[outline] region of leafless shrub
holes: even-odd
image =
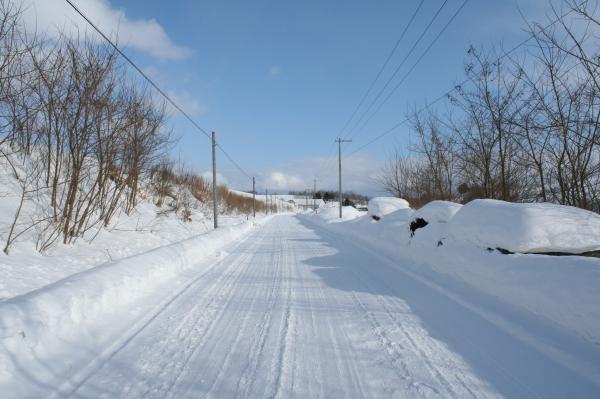
[[[600,212],[600,50],[595,32],[600,26],[595,8],[587,1],[566,1],[566,5],[577,23],[567,20],[567,13],[554,9],[552,16],[560,22],[550,29],[530,23],[529,32],[535,43],[518,59],[498,56],[501,52],[485,52],[470,48],[465,66],[468,81],[450,96],[451,117],[432,112],[427,115],[416,113],[411,114],[412,131],[419,139],[408,156],[400,157],[396,154],[384,168],[380,182],[383,188],[394,195],[417,199],[453,199],[465,202],[475,198],[493,198],[511,201],[550,201]]]

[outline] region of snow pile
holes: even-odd
[[[421,218],[428,222],[446,223],[450,221],[459,210],[461,209],[462,205],[454,202],[437,200],[428,203],[416,211],[413,216],[413,219]]]
[[[32,157],[23,157],[12,153],[9,147],[0,144],[0,149],[9,155],[0,157],[0,250],[5,247],[16,214],[19,209],[19,218],[12,235],[13,241],[9,249],[9,256],[0,251],[0,301],[30,292],[80,272],[114,261],[187,239],[212,230],[212,206],[186,194],[187,187],[172,183],[171,193],[161,199],[148,176],[141,179],[137,206],[127,214],[121,211],[115,213],[108,226],[98,224],[88,230],[72,244],[64,245],[60,236],[54,244],[39,252],[40,245],[48,235],[44,233],[45,223],[37,224],[36,221],[46,220],[53,213],[48,189],[37,190],[33,193],[27,194],[21,208],[22,184],[12,171],[14,166],[20,176],[25,176],[36,166]],[[219,226],[238,224],[247,218],[246,214],[226,215],[220,214]],[[236,212],[228,208],[221,204],[221,212]],[[159,199],[163,204],[158,206]]]
[[[5,339],[12,338],[27,337],[29,342],[36,342],[39,337],[80,328],[88,322],[96,322],[117,309],[142,297],[159,291],[160,286],[214,253],[229,243],[239,238],[251,229],[254,223],[243,223],[236,226],[223,228],[173,244],[151,250],[142,254],[123,259],[72,275],[52,284],[29,293],[0,302],[0,336]]]
[[[365,212],[358,211],[358,210],[351,206],[342,206],[342,219],[339,218],[339,208],[336,206],[326,206],[319,209],[318,214],[324,220],[329,223],[344,221],[352,220],[357,218],[365,214]]]
[[[392,197],[376,197],[369,200],[368,205],[368,212],[369,216],[375,216],[380,218],[384,216],[400,209],[405,209],[409,208],[409,203],[405,200],[400,198]]]
[[[14,245],[9,255],[0,252],[0,290],[0,300],[27,293],[62,279],[70,275],[110,262],[193,237],[207,232],[212,229],[212,221],[203,214],[208,211],[203,207],[192,209],[191,222],[183,222],[177,214],[169,213],[149,202],[141,202],[129,216],[124,213],[115,216],[110,226],[81,239],[70,245],[58,244],[41,255],[35,248],[35,237],[23,235],[21,240]],[[0,209],[10,209],[5,213],[0,212],[0,225],[7,226],[16,206],[10,196],[0,197]],[[221,217],[220,221],[222,225],[239,223],[242,217]],[[93,238],[91,242],[85,240]]]
[[[449,224],[449,232],[455,239],[468,241],[480,247],[489,248],[499,248],[514,252],[561,252],[577,254],[591,251],[600,250],[600,215],[592,212],[573,207],[546,203],[520,204],[488,199],[486,200],[475,200],[467,204],[459,210]]]
[[[416,231],[414,237],[410,237],[409,221],[402,220],[399,210],[374,223],[371,217],[361,217],[347,222],[330,224],[315,216],[301,216],[306,220],[319,223],[338,234],[347,236],[353,242],[362,243],[395,260],[398,266],[431,276],[444,276],[474,288],[478,291],[553,322],[596,345],[600,345],[600,289],[599,259],[586,257],[521,254],[507,255],[484,250],[489,247],[503,247],[511,251],[536,252],[582,252],[600,249],[600,216],[577,208],[547,204],[513,204],[500,201],[478,200],[465,205],[447,222],[432,221],[426,226]],[[429,206],[425,204],[421,216],[439,216],[438,220],[446,219],[443,214],[428,210]],[[443,207],[435,204],[434,209]]]
[[[404,209],[399,209],[387,214],[385,220],[387,224],[392,223],[406,223],[410,221],[414,218],[415,211],[410,208],[402,208]]]

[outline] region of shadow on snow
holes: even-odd
[[[477,375],[506,397],[539,398],[596,398],[600,397],[600,349],[572,335],[546,320],[502,302],[450,278],[408,261],[385,259],[370,250],[366,250],[350,239],[342,237],[326,230],[301,217],[296,217],[300,224],[314,232],[317,238],[298,241],[319,242],[336,250],[334,255],[317,256],[304,260],[304,264],[314,267],[313,272],[329,286],[336,289],[398,298],[406,303],[417,317],[430,336],[444,343],[463,358]],[[489,320],[501,320],[511,327],[504,328]],[[554,356],[549,356],[548,349],[560,354],[560,361]],[[523,336],[536,337],[534,342]],[[509,332],[521,330],[527,334]],[[484,315],[477,309],[485,309]]]

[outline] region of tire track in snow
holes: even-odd
[[[454,293],[450,292],[436,283],[425,278],[407,269],[397,267],[393,260],[362,244],[360,248],[365,252],[382,263],[388,265],[394,270],[407,277],[423,284],[431,290],[444,296],[466,309],[475,313],[510,334],[514,334],[514,331],[505,329],[505,322],[488,313],[477,305],[467,302]],[[508,379],[512,380],[513,384],[521,386],[532,397],[541,398],[541,396],[531,388],[527,382],[523,380],[511,370],[503,366],[481,346],[474,345],[471,347],[477,351],[481,357],[486,359],[497,368],[498,372],[502,374]],[[381,282],[391,292],[395,291],[384,281]],[[459,382],[465,387],[467,391],[472,393],[472,390],[465,385],[464,380]],[[342,241],[348,242],[347,237],[340,236],[336,237]],[[446,353],[446,349],[439,349],[438,354]],[[451,363],[455,364],[457,360],[450,360]],[[333,233],[327,232],[328,236]],[[479,397],[478,394],[473,396]]]
[[[189,310],[177,309],[176,315],[180,315],[184,311],[184,317],[174,330],[171,323],[175,316],[168,317],[167,322],[164,326],[166,337],[162,338],[163,344],[160,351],[148,350],[142,353],[142,357],[136,362],[144,365],[134,382],[124,387],[123,394],[129,397],[166,397],[193,354],[192,350],[207,332],[218,317],[218,308],[215,304],[226,300],[235,287],[241,271],[236,267],[243,263],[243,257],[236,261],[229,264],[203,294],[199,302],[186,301],[194,304]]]
[[[277,270],[269,287],[267,298],[267,308],[263,316],[257,324],[257,331],[254,335],[254,341],[252,346],[248,353],[246,366],[243,370],[236,389],[236,396],[243,398],[249,397],[252,391],[262,355],[263,355],[268,335],[272,326],[271,321],[277,301],[276,290],[281,280],[281,266],[278,265]]]
[[[234,342],[230,347],[224,361],[220,366],[219,371],[208,392],[207,396],[211,396],[215,388],[226,378],[233,355],[239,353],[238,349],[243,337],[250,336],[255,337],[248,352],[249,360],[240,378],[240,381],[247,373],[248,367],[250,367],[250,374],[255,373],[258,366],[260,355],[270,327],[270,320],[276,304],[276,299],[275,290],[281,280],[281,261],[282,251],[275,251],[271,260],[272,261],[262,264],[265,274],[272,270],[269,266],[275,265],[275,269],[269,284],[261,286],[265,289],[266,310],[263,316],[259,321],[258,326],[258,334],[249,334],[247,325],[248,326],[250,319],[250,315],[259,313],[263,302],[257,299],[262,299],[263,296],[258,294],[259,290],[252,290],[254,293],[249,309],[244,312],[245,314],[242,324],[239,329]],[[252,379],[243,383],[251,386]],[[264,321],[268,324],[261,324],[260,320]],[[245,379],[252,378],[246,375]]]
[[[353,301],[364,314],[366,319],[371,326],[371,331],[394,364],[400,363],[401,372],[398,374],[406,381],[410,381],[411,386],[418,387],[422,386],[432,391],[436,394],[441,395],[439,389],[427,383],[417,381],[413,375],[409,371],[403,355],[401,351],[407,349],[401,344],[392,339],[378,320],[376,315],[368,309],[364,302],[360,301],[356,292],[352,291],[351,296]],[[445,391],[444,396],[457,399],[460,396],[453,390],[452,385],[439,369],[433,365],[427,353],[417,344],[412,336],[397,319],[381,299],[380,295],[370,293],[368,297],[374,297],[386,315],[406,340],[409,344],[411,352],[417,355],[431,374],[440,382]],[[359,274],[358,270],[351,268],[350,270],[356,281],[366,288],[365,292],[377,292],[379,287],[373,287],[369,279],[373,279],[371,275],[366,276],[362,273]],[[326,235],[331,235],[328,231]]]
[[[441,392],[436,388],[428,384],[416,380],[409,370],[409,367],[404,360],[404,356],[399,348],[403,349],[402,345],[389,338],[385,330],[377,320],[373,314],[364,304],[353,291],[351,296],[355,304],[362,312],[365,319],[371,326],[371,330],[374,335],[393,365],[398,366],[394,368],[397,375],[408,384],[407,388],[417,390],[410,395],[415,397],[415,393],[426,395],[433,393],[441,396]],[[427,391],[423,390],[422,387],[427,388]]]
[[[215,284],[212,292],[203,293],[203,296],[215,296],[204,307],[198,306],[194,308],[200,311],[200,316],[188,330],[190,333],[183,339],[174,343],[180,351],[183,356],[180,361],[173,361],[166,365],[172,367],[163,367],[158,377],[164,379],[165,383],[158,389],[153,392],[153,395],[158,398],[166,398],[173,397],[173,389],[177,384],[181,377],[186,371],[189,364],[207,336],[221,318],[224,310],[227,306],[219,306],[220,303],[228,304],[232,299],[231,293],[234,292],[238,282],[243,274],[244,268],[236,269],[240,265],[244,265],[245,260],[251,255],[248,254],[231,263],[233,271],[226,280],[219,284]]]
[[[394,260],[380,253],[367,245],[361,245],[357,246],[362,251],[381,263],[387,265],[404,277],[411,279],[444,296],[467,310],[475,313],[496,326],[514,336],[524,340],[533,345],[533,347],[538,348],[542,345],[530,337],[523,337],[523,331],[517,326],[511,325],[510,322],[496,317],[480,307],[479,305],[468,302],[456,294],[438,285],[437,283],[417,274],[410,270],[404,268],[398,267]],[[540,395],[532,389],[526,381],[524,381],[510,370],[503,366],[483,348],[479,346],[473,346],[472,348],[477,350],[481,357],[486,359],[497,368],[498,372],[502,374],[514,384],[519,386],[531,396],[540,398]],[[326,237],[328,241],[336,242],[341,242],[351,247],[356,247],[356,243],[343,235],[337,235],[325,229],[321,228],[319,234]],[[390,292],[394,292],[386,281],[381,282]],[[477,380],[475,376],[470,375],[471,378],[475,378],[474,382],[481,386],[481,382]],[[471,389],[465,386],[467,392],[472,392]],[[457,360],[453,359],[451,363],[455,364]],[[465,382],[461,380],[460,384],[464,386]],[[445,349],[441,349],[442,353],[447,351]],[[473,395],[479,397],[481,394]],[[362,281],[364,285],[364,279]]]
[[[299,359],[294,370],[301,378],[300,382],[306,382],[306,392],[299,391],[304,394],[306,398],[325,398],[326,396],[324,388],[322,359],[314,359],[307,357],[308,348],[313,348],[313,343],[317,341],[321,335],[317,322],[313,303],[314,299],[309,293],[310,293],[308,284],[316,280],[297,259],[296,246],[289,245],[292,269],[291,278],[297,281],[302,281],[305,286],[298,287],[292,294],[297,294],[300,290],[303,296],[293,295],[293,299],[297,306],[304,302],[306,307],[303,313],[307,315],[309,319],[297,324],[298,331],[296,333],[298,344],[293,348],[298,354]],[[308,369],[298,368],[308,364],[312,365]],[[315,351],[317,355],[322,355],[321,351]]]
[[[196,386],[204,386],[206,381],[207,387],[203,394],[207,397],[211,397],[213,390],[223,382],[224,373],[231,362],[231,356],[235,353],[244,333],[258,296],[259,290],[247,290],[241,294],[249,294],[250,297],[242,296],[233,300],[234,295],[230,296],[229,300],[221,309],[218,320],[213,323],[210,330],[204,336],[202,341],[195,347],[194,354],[198,353],[191,362],[197,362],[197,355],[202,354],[204,359],[209,360],[219,349],[223,339],[228,339],[227,334],[231,331],[236,331],[231,345],[228,345],[228,349],[219,365],[216,369],[207,368],[198,370],[189,368],[182,372],[180,379],[185,375],[191,376],[192,381],[183,392],[176,392],[174,397],[187,396],[190,389]],[[266,234],[261,235],[251,247],[245,250],[246,254],[243,261],[244,267],[238,276],[246,278],[249,270],[253,263],[249,261],[255,259],[259,248],[263,241]],[[217,372],[211,380],[206,380],[209,376],[203,375],[201,371]],[[241,326],[234,328],[233,324],[239,321],[235,316],[242,313]],[[237,295],[240,290],[239,278],[233,290]],[[244,309],[240,308],[247,300],[250,304],[250,309]],[[206,363],[203,359],[199,364]],[[239,308],[234,308],[235,304]]]
[[[339,384],[344,393],[343,397],[354,397],[356,392],[359,392],[363,398],[365,397],[364,393],[356,385],[358,380],[348,374],[351,372],[348,369],[348,361],[344,361],[340,360],[346,358],[339,348],[348,348],[350,343],[346,342],[341,346],[339,342],[338,331],[340,329],[341,323],[333,323],[332,317],[336,312],[334,311],[336,308],[328,298],[323,285],[319,285],[318,297],[323,305],[323,308],[328,310],[326,314],[324,314],[327,327],[328,335],[330,338],[330,344],[334,352],[335,365],[336,363],[335,371],[338,378]],[[348,383],[355,385],[353,389],[349,391]],[[341,374],[343,370],[345,375]]]
[[[446,392],[444,396],[457,399],[461,396],[452,388],[452,384],[444,375],[433,363],[423,347],[431,349],[428,351],[441,355],[445,353],[444,349],[440,347],[436,341],[431,339],[421,340],[419,345],[414,338],[424,338],[420,336],[415,336],[404,327],[404,325],[388,307],[389,301],[384,299],[378,294],[373,294],[369,296],[372,297],[377,301],[379,309],[383,310],[386,316],[399,333],[403,336],[408,343],[411,351],[418,356],[430,373],[436,380],[440,382]],[[368,310],[366,306],[361,302],[363,309],[369,313],[369,316],[375,324],[382,331],[386,331],[377,320],[377,316]],[[364,275],[359,276],[356,271],[352,271],[365,287],[375,292],[374,287],[368,283]],[[401,308],[406,308],[405,304],[398,300],[395,305],[400,304]],[[424,384],[438,393],[440,393],[438,389],[423,383]],[[358,300],[357,294],[353,291],[354,301]]]
[[[278,334],[277,350],[271,368],[273,378],[267,386],[266,394],[263,397],[270,398],[276,398],[280,395],[282,387],[289,373],[290,363],[289,356],[289,352],[292,347],[291,338],[295,323],[294,316],[291,307],[291,294],[292,288],[289,276],[284,279],[286,285],[281,287],[282,294],[285,295],[285,302],[283,315]],[[289,247],[282,241],[282,252]],[[286,264],[290,264],[286,256]]]
[[[442,355],[446,352],[439,343],[434,340],[421,337],[415,337],[428,342],[417,343],[414,336],[406,329],[401,321],[397,317],[394,312],[390,310],[386,304],[388,301],[384,300],[379,294],[374,296],[389,319],[397,329],[407,340],[414,351],[419,354],[421,359],[429,370],[442,384],[449,395],[454,398],[463,397],[452,388],[452,383],[445,377],[443,372],[437,367],[433,363],[428,355],[423,348],[428,347],[430,352]],[[453,374],[461,384],[472,397],[477,397],[464,383],[457,374]],[[452,360],[444,356],[444,358],[448,363]]]
[[[65,388],[60,388],[56,393],[61,396],[72,396],[77,397],[82,396],[77,392],[83,387],[88,390],[95,390],[94,386],[90,382],[100,374],[107,364],[124,352],[130,345],[138,339],[166,313],[172,308],[197,286],[203,283],[206,278],[210,277],[213,273],[217,272],[220,265],[224,264],[225,259],[221,259],[210,266],[198,276],[194,278],[183,286],[177,293],[157,305],[148,314],[151,316],[142,318],[140,321],[134,323],[132,327],[123,333],[122,338],[118,340],[112,345],[107,348],[94,360],[90,363],[89,370],[82,373],[86,376],[75,383],[69,382],[68,392]],[[250,235],[239,242],[234,248],[237,248],[245,243],[247,239]],[[233,268],[229,267],[219,274],[219,278],[222,278],[225,273]],[[52,398],[57,395],[51,395]]]

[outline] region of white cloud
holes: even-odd
[[[250,168],[250,172],[256,176],[256,182],[257,190],[262,192],[265,187],[279,193],[286,193],[291,190],[299,190],[312,189],[314,177],[318,178],[317,189],[326,190],[337,190],[338,185],[337,156],[324,157],[309,157],[292,161],[286,163],[255,168]],[[343,190],[356,192],[369,195],[381,194],[381,189],[375,180],[380,171],[384,161],[374,158],[365,152],[343,157]],[[251,181],[234,169],[225,167],[219,170],[228,177],[230,188],[242,190],[251,190]]]
[[[296,176],[287,174],[283,172],[276,171],[271,173],[268,181],[267,182],[268,186],[278,190],[280,189],[289,190],[299,190],[303,189],[307,186],[302,179]]]
[[[154,19],[130,19],[123,9],[116,9],[112,7],[108,0],[80,0],[75,4],[84,14],[106,34],[112,38],[118,38],[119,45],[131,47],[160,59],[184,59],[192,52],[188,47],[176,45],[169,37],[161,25]],[[38,33],[44,33],[54,38],[58,37],[61,31],[72,34],[91,32],[91,28],[87,24],[65,1],[33,0],[21,0],[25,10],[25,22],[32,29],[36,29]],[[99,37],[95,33],[90,37]]]
[[[216,176],[217,180],[217,186],[222,185],[228,185],[229,183],[228,179],[223,175],[221,173],[217,172]],[[201,175],[206,181],[212,183],[212,171],[206,171],[201,174]]]
[[[207,111],[206,107],[201,104],[198,100],[194,98],[192,94],[184,90],[180,92],[170,91],[167,93],[171,99],[187,113],[191,116],[198,116],[203,114]],[[175,113],[176,111],[168,102],[167,105],[169,112]]]
[[[268,76],[272,78],[276,78],[276,77],[280,76],[281,72],[281,67],[277,65],[272,65],[274,66],[269,67],[268,72]]]
[[[141,68],[144,73],[151,78],[155,79],[155,78],[159,77],[159,75],[160,73],[158,68],[152,65],[148,65]]]

